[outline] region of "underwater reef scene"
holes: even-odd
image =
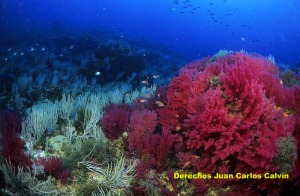
[[[300,0],[294,0],[88,0],[84,1],[52,0],[45,1],[31,0],[0,0],[0,195],[9,196],[53,195],[66,196],[223,196],[231,195],[258,196],[300,196]]]
[[[0,113],[1,151],[0,172],[1,191],[3,195],[238,195],[291,195],[299,193],[300,173],[300,76],[295,69],[279,68],[272,56],[265,57],[255,53],[221,50],[215,54],[190,62],[171,52],[158,47],[127,40],[102,33],[100,37],[89,33],[69,32],[54,36],[40,37],[39,44],[28,43],[21,46],[1,48],[1,109]]]

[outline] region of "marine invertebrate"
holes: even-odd
[[[71,171],[67,169],[63,169],[61,172],[59,172],[57,177],[63,185],[67,184],[69,177],[71,173]]]
[[[107,193],[104,195],[108,195],[114,193],[113,195],[117,195],[124,191],[124,189],[130,187],[130,184],[133,179],[135,175],[135,168],[137,164],[136,160],[132,162],[131,161],[127,162],[124,157],[121,157],[117,163],[115,164],[110,164],[105,168],[102,167],[96,164],[87,161],[83,161],[80,163],[87,167],[90,171],[99,176],[99,182],[98,180],[99,185],[98,187],[100,194],[103,193]]]
[[[57,128],[57,124],[59,107],[59,103],[57,102],[53,103],[51,102],[48,102],[44,103],[40,103],[35,105],[31,108],[27,110],[27,114],[26,119],[24,123],[25,126],[23,126],[22,135],[25,139],[35,141],[34,145],[39,142],[39,140],[43,138],[47,132],[51,132]]]
[[[38,180],[37,176],[37,172],[35,169],[33,172],[29,171],[28,172],[29,168],[26,169],[19,165],[19,166],[15,167],[10,161],[7,161],[0,164],[0,169],[3,173],[5,178],[5,182],[7,186],[4,191],[6,191],[14,195],[56,195],[57,193],[50,179],[50,177],[45,181]]]
[[[40,158],[38,161],[39,164],[43,165],[44,168],[44,172],[48,175],[52,175],[51,176],[57,177],[60,171],[61,172],[63,170],[62,165],[62,158],[56,157],[49,157],[47,158]]]
[[[1,144],[2,148],[1,151],[1,155],[4,159],[9,160],[10,160],[11,164],[15,166],[15,167],[20,166],[25,169],[30,168],[31,168],[32,162],[25,152],[25,143],[20,137],[18,134],[20,134],[22,128],[21,123],[21,118],[18,111],[16,110],[4,110],[0,112],[0,122],[1,140]]]
[[[126,131],[128,125],[129,115],[129,105],[122,104],[118,105],[114,104],[112,104],[105,107],[103,116],[101,121],[102,129],[106,137],[110,139],[110,140],[114,140],[118,138],[118,137],[122,135],[122,133]]]
[[[295,119],[300,115],[296,112],[299,107],[296,97],[298,87],[288,88],[283,86],[280,82],[278,70],[272,62],[260,56],[236,52],[210,59],[206,58],[192,63],[181,69],[179,76],[173,79],[167,90],[167,99],[165,107],[158,109],[160,122],[165,129],[170,129],[181,138],[181,143],[176,150],[183,152],[195,152],[200,158],[190,163],[197,171],[212,173],[219,172],[234,172],[255,173],[274,172],[279,170],[274,163],[275,157],[280,157],[280,145],[278,145],[280,138],[285,138],[289,135],[293,135],[296,128]],[[289,140],[292,146],[299,141]]]
[[[294,138],[291,136],[287,136],[287,137],[279,139],[278,141],[279,149],[278,154],[274,157],[274,161],[275,163],[283,173],[289,173],[292,169],[295,163],[297,156],[297,149],[295,145]]]
[[[70,175],[70,170],[63,167],[62,157],[48,157],[46,158],[39,158],[37,162],[43,166],[44,171],[46,175],[50,175],[58,179],[59,179],[62,184],[66,184]]]
[[[140,161],[137,167],[138,174],[140,177],[145,175],[151,168],[155,168],[158,172],[162,172],[166,167],[167,159],[176,137],[172,135],[170,129],[164,129],[160,130],[156,128],[158,122],[156,112],[147,110],[140,111],[134,111],[131,116],[130,119],[128,137],[128,145],[129,153],[139,159]]]
[[[116,149],[112,147],[111,143],[107,142],[107,140],[88,139],[88,140],[83,141],[83,142],[78,148],[74,148],[74,145],[67,145],[65,149],[65,155],[63,158],[63,167],[72,170],[74,170],[77,165],[83,159],[81,158],[86,157],[88,156],[99,163],[111,162],[117,159],[117,154]],[[91,155],[91,151],[93,152]]]
[[[159,102],[160,104],[149,107],[135,103],[131,105],[131,113],[127,130],[128,134],[128,139],[125,144],[129,155],[140,160],[137,166],[137,174],[139,178],[146,178],[147,174],[154,170],[159,173],[170,166],[168,157],[171,152],[177,154],[178,166],[185,170],[214,174],[219,173],[253,173],[262,175],[266,172],[297,171],[293,177],[299,176],[299,171],[294,169],[296,158],[296,147],[300,140],[299,132],[300,106],[299,102],[300,98],[299,87],[286,87],[281,84],[278,70],[272,61],[255,54],[248,54],[241,52],[230,52],[223,55],[205,58],[191,63],[181,69],[179,76],[174,78],[169,85],[159,88],[155,93],[152,103]],[[213,179],[206,181],[193,180],[195,191],[199,193],[207,192],[208,189],[217,191],[225,186],[233,184],[233,188],[240,183],[238,179],[232,180],[218,180]],[[270,187],[275,184],[280,185],[284,181],[260,180],[253,179],[248,181],[246,187],[254,186],[262,190]],[[140,186],[136,190],[143,191]]]

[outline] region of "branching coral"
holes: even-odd
[[[173,79],[167,90],[167,97],[166,106],[158,110],[159,118],[163,128],[170,129],[180,137],[182,142],[178,150],[182,152],[196,152],[196,156],[202,157],[197,161],[190,161],[197,171],[212,173],[217,172],[232,172],[255,173],[274,172],[279,170],[274,163],[275,157],[279,158],[283,148],[278,145],[279,139],[295,134],[296,120],[299,115],[296,111],[299,106],[295,97],[298,87],[286,88],[280,82],[278,70],[272,62],[257,55],[250,55],[237,52],[214,58],[196,61],[181,69],[179,76]],[[296,145],[297,141],[289,140],[292,146]]]
[[[277,155],[275,156],[274,160],[275,164],[279,167],[280,171],[284,172],[285,173],[289,173],[292,169],[295,163],[297,156],[297,149],[295,145],[294,138],[291,136],[287,136],[287,137],[279,139],[278,143],[279,147],[279,151]]]
[[[99,182],[99,192],[101,193],[106,192],[108,196],[110,194],[117,195],[124,191],[125,188],[128,188],[135,175],[135,168],[137,164],[137,161],[126,163],[126,161],[124,157],[123,157],[115,164],[110,164],[105,168],[93,163],[85,161],[84,161],[80,163],[87,167],[90,171],[97,175],[97,178]]]
[[[12,164],[16,167],[21,166],[24,168],[31,168],[32,162],[29,157],[25,154],[25,142],[21,139],[19,135],[21,131],[21,118],[18,111],[16,110],[6,110],[0,112],[0,121],[1,143],[1,156],[5,159],[10,160]]]
[[[63,168],[63,165],[62,158],[56,157],[49,157],[47,158],[40,158],[38,161],[38,163],[42,165],[44,169],[44,171],[46,175],[50,175],[60,180],[62,184],[66,184],[70,175],[70,171],[67,169]]]
[[[129,115],[129,106],[128,106],[124,104],[119,105],[111,104],[106,107],[105,110],[101,123],[102,123],[102,129],[106,137],[110,139],[110,140],[114,140],[118,138],[118,137],[122,135],[122,133],[126,131],[128,125]]]
[[[269,60],[258,55],[239,52],[229,52],[212,57],[208,57],[191,63],[181,69],[178,77],[174,78],[168,86],[161,87],[156,91],[153,99],[146,100],[150,103],[160,103],[149,109],[137,104],[129,110],[128,138],[124,139],[129,155],[140,160],[137,169],[138,177],[143,178],[154,169],[159,173],[168,167],[170,162],[169,155],[177,156],[177,166],[185,170],[214,174],[215,173],[253,173],[262,175],[267,172],[286,172],[297,171],[293,177],[299,176],[299,170],[293,170],[296,160],[297,145],[300,138],[300,126],[298,122],[300,118],[300,88],[295,86],[291,87],[286,87],[281,84],[277,67]],[[229,181],[212,179],[208,181],[193,180],[197,193],[205,193],[208,189],[217,190],[229,185]],[[246,187],[257,187],[262,190],[275,185],[279,185],[282,181],[275,182],[271,180],[267,182],[263,180],[257,181],[253,180],[247,182]],[[235,179],[231,182],[233,190],[240,182]]]
[[[57,191],[54,189],[54,185],[52,183],[50,179],[50,177],[45,181],[41,181],[37,179],[37,171],[35,170],[33,171],[33,175],[29,170],[28,172],[29,168],[25,169],[21,166],[15,167],[10,161],[6,161],[6,162],[0,164],[0,170],[4,173],[5,181],[7,185],[6,189],[5,189],[1,191],[5,192],[10,195],[19,195],[23,196],[32,195],[57,195]]]
[[[143,176],[153,168],[157,169],[158,172],[162,172],[166,165],[168,156],[175,140],[175,136],[171,134],[171,132],[169,129],[155,130],[157,123],[157,116],[155,112],[147,110],[141,111],[136,111],[132,113],[130,120],[129,127],[128,140],[129,150],[130,154],[135,156],[137,158],[141,160],[137,167],[138,175],[139,177]],[[157,131],[160,133],[155,133]]]

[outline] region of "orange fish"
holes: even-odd
[[[286,112],[283,113],[284,117],[288,117],[290,115]]]
[[[190,161],[188,161],[183,165],[182,169],[183,169],[189,166],[190,165]]]
[[[164,107],[165,106],[163,102],[159,101],[154,102],[156,103],[158,107]]]
[[[225,161],[222,162],[226,164],[230,162],[229,160],[225,160]]]
[[[146,94],[146,98],[150,98],[151,96],[151,94]]]
[[[192,155],[194,156],[191,156],[191,158],[197,159],[201,158],[200,157],[196,155]]]
[[[181,130],[181,126],[179,125],[177,125],[175,129],[176,131],[180,131]]]
[[[145,99],[141,99],[140,102],[142,103],[147,101]]]

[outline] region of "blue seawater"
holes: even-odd
[[[206,55],[212,55],[221,49],[225,49],[234,51],[242,49],[249,52],[255,52],[266,56],[272,54],[278,62],[294,66],[300,63],[300,2],[296,0],[198,0],[90,0],[83,1],[77,0],[53,0],[49,1],[35,0],[1,0],[1,40],[7,40],[7,36],[21,37],[39,32],[46,32],[54,26],[60,26],[66,29],[110,31],[127,38],[151,42],[171,49],[190,59],[200,58]]]

